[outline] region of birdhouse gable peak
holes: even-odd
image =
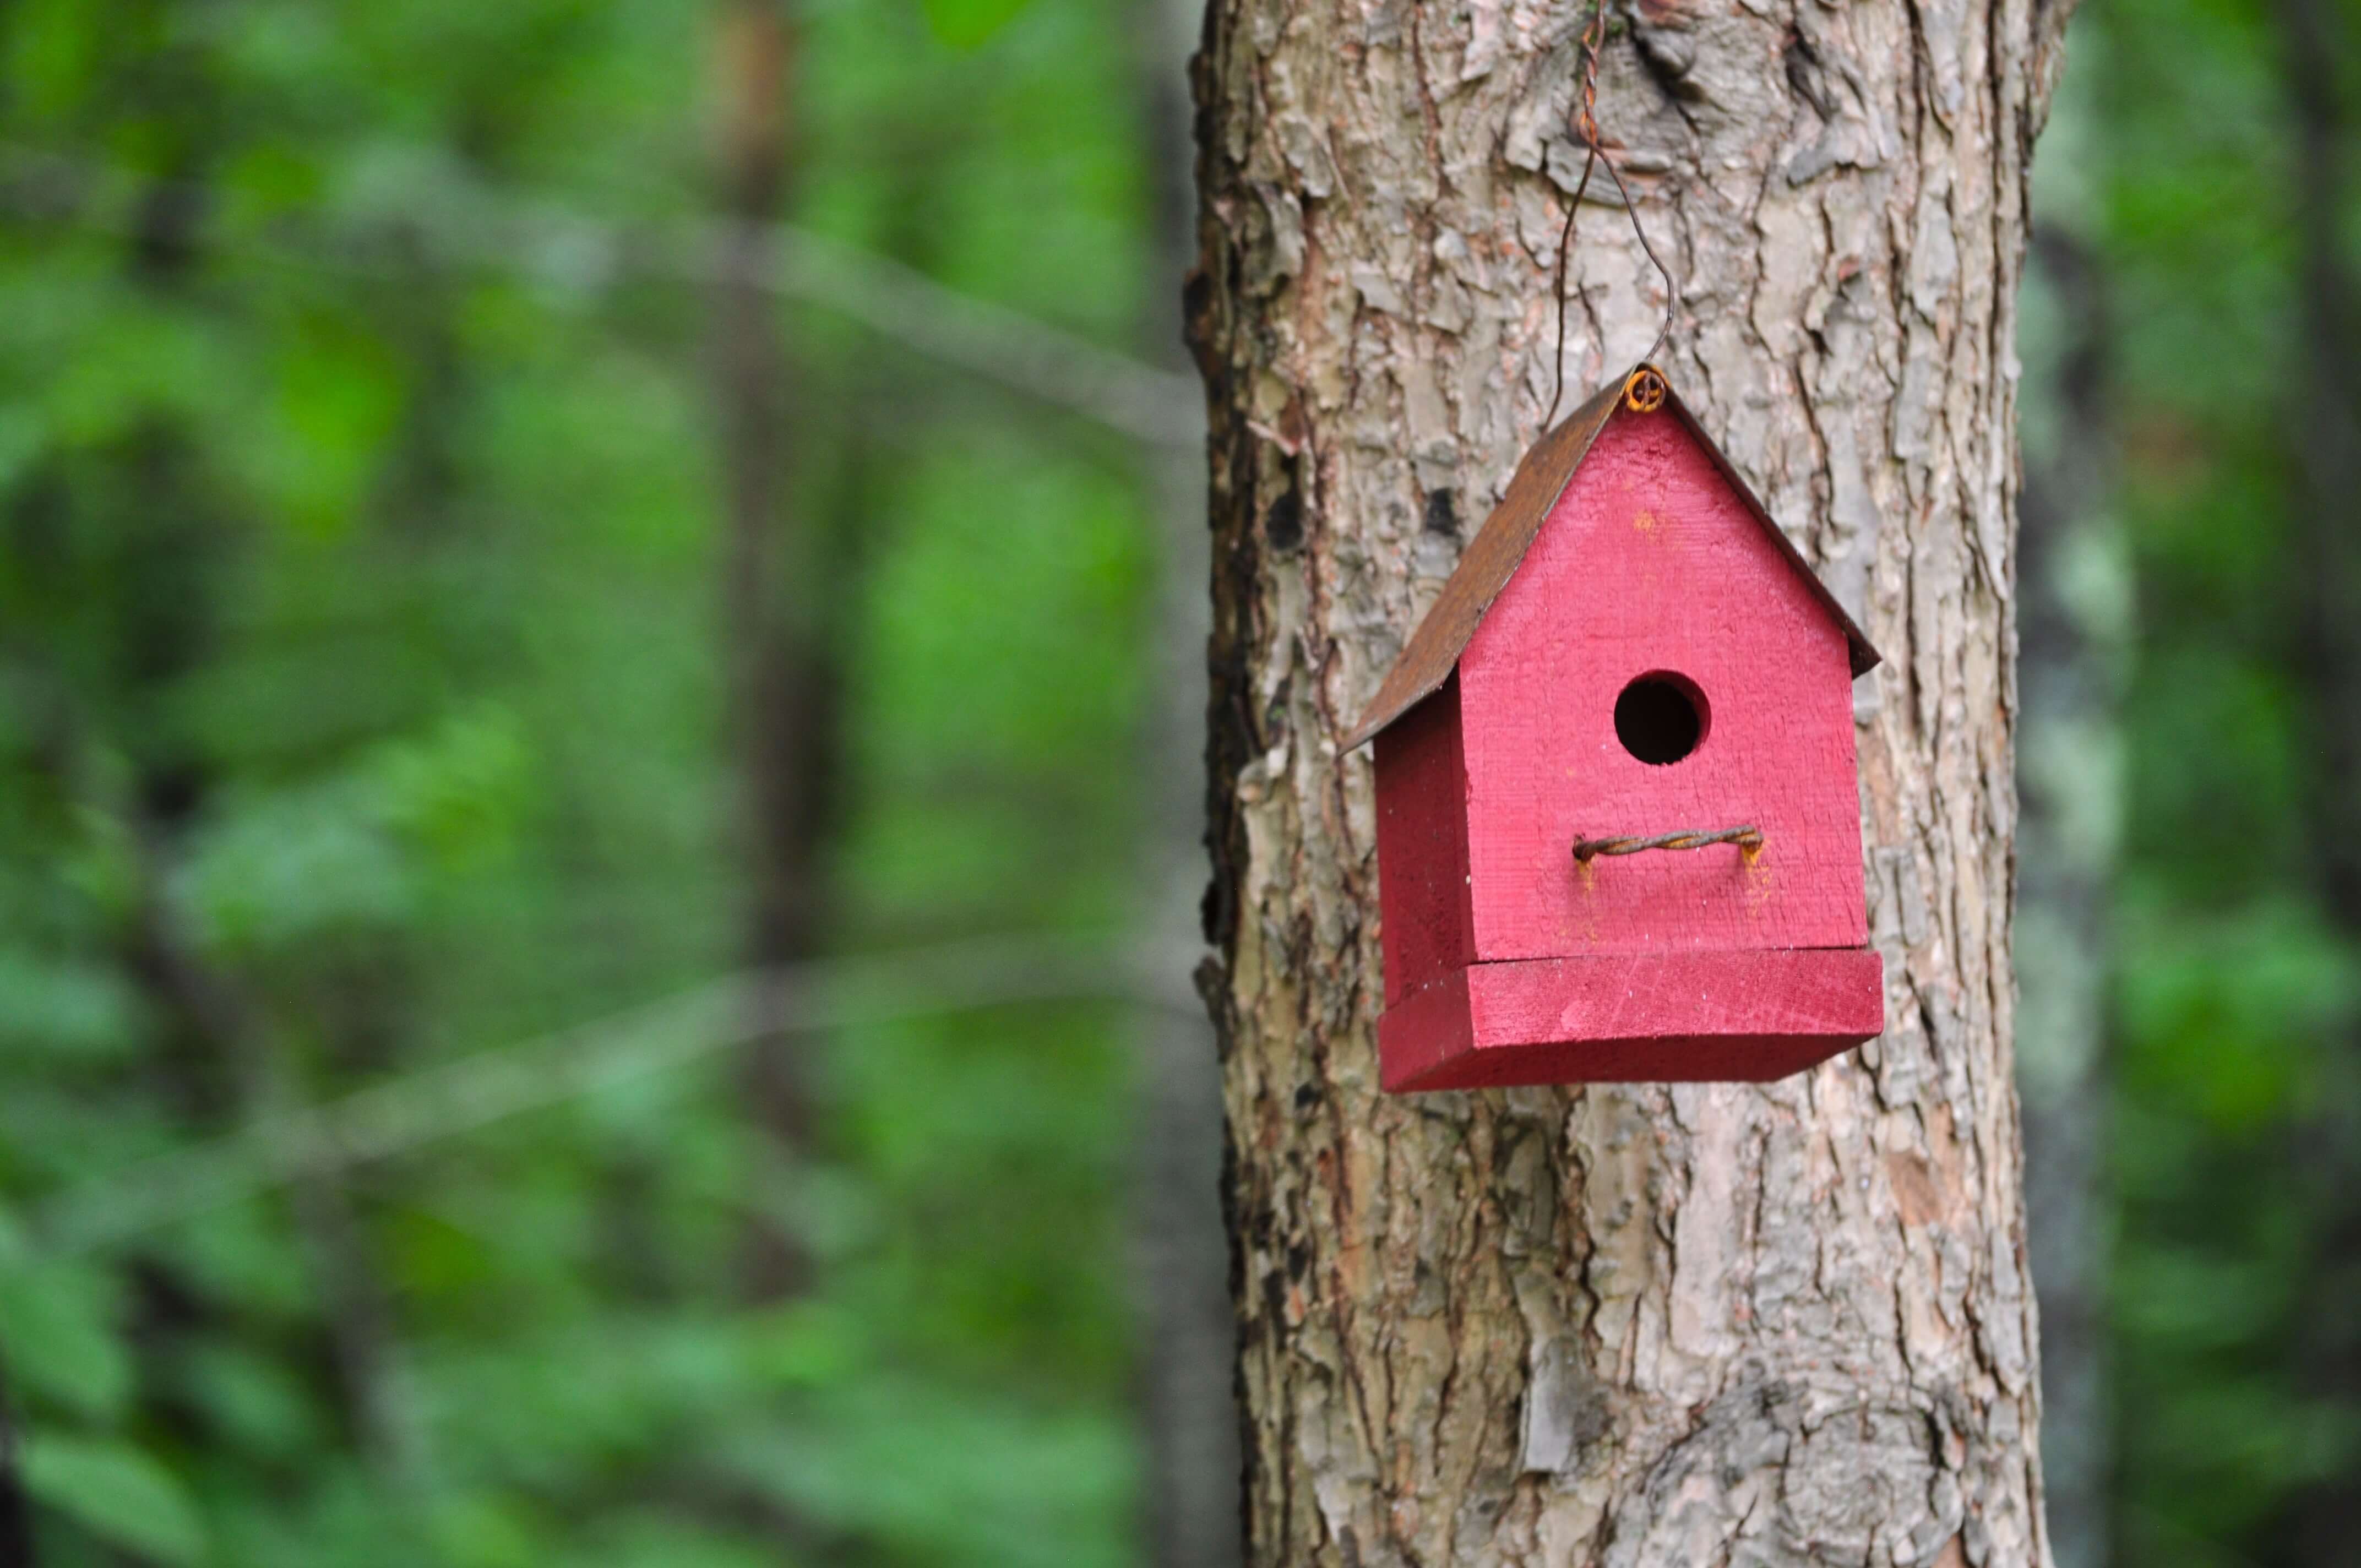
[[[1380,685],[1378,692],[1345,743],[1347,751],[1362,745],[1431,696],[1447,682],[1485,618],[1524,564],[1526,556],[1601,435],[1620,417],[1646,419],[1668,412],[1686,438],[1701,451],[1847,641],[1850,673],[1857,677],[1880,663],[1879,653],[1775,523],[1752,489],[1655,367],[1644,364],[1602,388],[1538,441],[1521,459],[1506,492],[1463,554],[1454,572]]]

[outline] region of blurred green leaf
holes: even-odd
[[[282,1361],[241,1344],[222,1340],[192,1345],[183,1358],[178,1381],[186,1398],[213,1423],[219,1433],[242,1451],[283,1461],[297,1459],[332,1435],[312,1395]]]
[[[0,948],[0,1047],[39,1053],[63,1062],[104,1061],[136,1051],[140,1044],[137,1001],[120,974],[72,956]]]
[[[928,26],[937,38],[957,49],[969,49],[981,46],[1022,12],[1031,0],[920,0]]]
[[[122,1413],[133,1389],[133,1367],[126,1345],[117,1335],[114,1281],[104,1269],[60,1261],[22,1258],[0,1265],[0,1350],[5,1350],[5,1374],[28,1398],[94,1420],[110,1420]]]
[[[532,754],[512,714],[496,706],[484,705],[447,718],[424,738],[388,745],[371,764],[385,819],[394,830],[418,841],[446,867],[461,867],[498,858],[511,847],[526,798]]]
[[[22,1456],[26,1491],[39,1502],[72,1518],[92,1534],[145,1558],[181,1567],[206,1560],[206,1530],[192,1498],[173,1474],[130,1443],[36,1431],[27,1439]]]
[[[823,1301],[799,1302],[776,1314],[769,1324],[752,1327],[750,1365],[764,1376],[790,1387],[815,1387],[841,1381],[865,1365],[865,1341],[858,1321],[842,1307]]]
[[[2361,993],[2361,962],[2314,917],[2298,907],[2278,905],[2199,920],[2135,903],[2126,922],[2133,936],[2123,961],[2121,1016],[2143,1048],[2125,1068],[2146,1092],[2169,1097],[2228,1135],[2249,1136],[2266,1123],[2301,1109],[2317,1075],[2312,1044],[2349,1018]]]
[[[382,817],[366,794],[339,780],[321,787],[252,799],[214,823],[183,873],[190,905],[211,945],[228,954],[268,952],[319,937],[400,925],[414,907],[417,889],[410,868],[382,827]]]
[[[1113,1568],[1128,1555],[1120,1519],[1106,1506],[1127,1488],[1131,1450],[1103,1419],[995,1403],[878,1376],[846,1387],[825,1406],[825,1425],[774,1425],[730,1434],[719,1446],[716,1459],[752,1487],[783,1500],[799,1514],[859,1537],[878,1539],[918,1560],[985,1563],[1017,1568]]]
[[[276,404],[280,440],[262,472],[291,521],[309,531],[321,532],[352,527],[400,411],[401,366],[383,343],[354,323],[323,316],[307,322],[277,367]]]
[[[478,1494],[448,1499],[436,1508],[434,1522],[434,1541],[456,1568],[538,1568],[550,1562],[552,1542],[548,1532],[520,1500]]]

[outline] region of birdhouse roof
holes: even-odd
[[[1441,594],[1409,641],[1344,747],[1349,751],[1374,737],[1444,684],[1489,609],[1513,576],[1598,437],[1621,407],[1632,378],[1654,367],[1642,365],[1596,392],[1526,453],[1504,496],[1466,548]],[[1664,405],[1696,440],[1847,639],[1851,672],[1857,677],[1881,663],[1881,655],[1817,576],[1665,380]]]

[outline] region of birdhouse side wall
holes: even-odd
[[[1466,772],[1462,755],[1460,688],[1455,676],[1379,735],[1375,742],[1381,932],[1387,1003],[1391,1005],[1420,987],[1473,961],[1475,948],[1469,902]]]
[[[1610,419],[1461,658],[1457,677],[1466,792],[1472,938],[1477,959],[1864,945],[1866,937],[1849,648],[1842,630],[1686,424],[1669,411],[1624,411]],[[1663,766],[1636,757],[1617,732],[1617,700],[1635,679],[1664,675],[1697,698],[1703,736],[1690,754]],[[1740,828],[1762,828],[1758,853],[1730,844],[1576,861],[1576,839]]]

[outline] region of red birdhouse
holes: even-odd
[[[1764,1080],[1790,1074],[1877,1035],[1883,1027],[1883,963],[1868,944],[1850,685],[1880,658],[1653,368],[1644,367],[1591,399],[1530,451],[1351,737],[1348,749],[1374,737],[1386,1008],[1378,1024],[1383,1087],[1390,1091],[1604,1080]]]

